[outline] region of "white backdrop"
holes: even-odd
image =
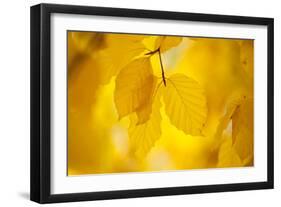
[[[0,206],[36,206],[36,204],[28,200],[29,194],[29,107],[29,42],[29,7],[40,2],[77,4],[101,6],[121,7],[192,12],[228,14],[233,15],[258,16],[271,17],[275,17],[275,57],[275,106],[281,105],[281,99],[279,95],[281,88],[281,72],[277,69],[281,67],[281,60],[276,58],[281,56],[281,50],[280,39],[277,38],[281,36],[281,17],[280,8],[281,4],[278,0],[274,1],[254,1],[236,0],[231,2],[223,0],[216,0],[208,1],[198,0],[194,1],[182,0],[158,1],[144,0],[140,1],[132,0],[106,0],[91,0],[47,1],[11,1],[2,2],[1,6],[0,59],[0,93],[1,97],[0,106],[0,136],[2,141],[0,151],[0,163],[1,167],[0,174]],[[160,206],[190,206],[194,205],[199,206],[221,206],[258,205],[262,206],[281,202],[281,189],[280,187],[281,181],[279,176],[281,168],[280,159],[280,151],[279,147],[281,143],[279,138],[281,134],[279,123],[281,116],[279,106],[275,110],[275,172],[276,176],[275,181],[275,190],[250,191],[244,192],[221,193],[189,195],[166,197],[143,198],[106,201],[101,201],[65,204],[56,204],[52,206],[91,206],[95,205],[100,206],[151,206],[155,205]]]

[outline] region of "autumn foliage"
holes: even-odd
[[[229,39],[169,36],[159,36],[82,32],[68,32],[68,175],[104,173],[197,169],[202,168],[235,167],[253,166],[254,161],[253,146],[253,40]]]

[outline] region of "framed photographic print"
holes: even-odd
[[[31,200],[41,203],[63,202],[153,196],[188,194],[273,188],[273,19],[268,18],[233,16],[125,9],[45,4],[41,4],[31,7]]]

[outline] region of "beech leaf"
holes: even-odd
[[[124,67],[116,77],[116,83],[114,95],[114,99],[116,108],[119,115],[119,119],[135,111],[140,109],[147,104],[151,104],[150,97],[153,92],[153,86],[155,79],[152,72],[151,64],[149,58],[140,58],[134,60]]]
[[[175,74],[167,79],[167,87],[163,91],[163,97],[165,105],[166,114],[167,114],[172,124],[187,134],[194,135],[202,135],[202,129],[205,123],[207,116],[207,110],[206,99],[202,87],[194,80],[184,75],[180,74]]]
[[[139,157],[144,157],[154,145],[156,141],[160,138],[161,134],[161,116],[160,112],[161,104],[159,98],[159,96],[157,95],[152,107],[152,111],[150,117],[145,123],[139,124],[137,123],[139,122],[137,116],[136,117],[134,113],[131,117],[131,123],[128,131],[131,144],[131,145],[135,152],[138,158]]]

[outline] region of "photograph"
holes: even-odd
[[[55,4],[39,4],[31,7],[31,76],[31,117],[30,156],[31,200],[40,203],[50,203],[176,195],[267,189],[274,189],[274,129],[274,72],[273,68],[274,48],[274,18],[220,14],[180,12],[124,8]]]
[[[1,43],[1,103],[1,168],[0,207],[35,207],[52,204],[50,207],[185,207],[242,207],[261,206],[270,207],[272,203],[281,203],[281,181],[278,177],[281,172],[281,152],[278,148],[281,144],[281,108],[281,94],[281,44],[281,21],[280,2],[238,0],[234,1],[212,0],[180,1],[125,0],[87,1],[37,0],[25,1],[3,1],[0,14],[2,22]]]
[[[67,176],[76,176],[96,174],[163,172],[189,170],[210,170],[220,168],[237,168],[254,167],[254,106],[255,102],[254,91],[254,39],[223,38],[187,36],[176,36],[149,34],[136,34],[67,30],[67,155]]]

